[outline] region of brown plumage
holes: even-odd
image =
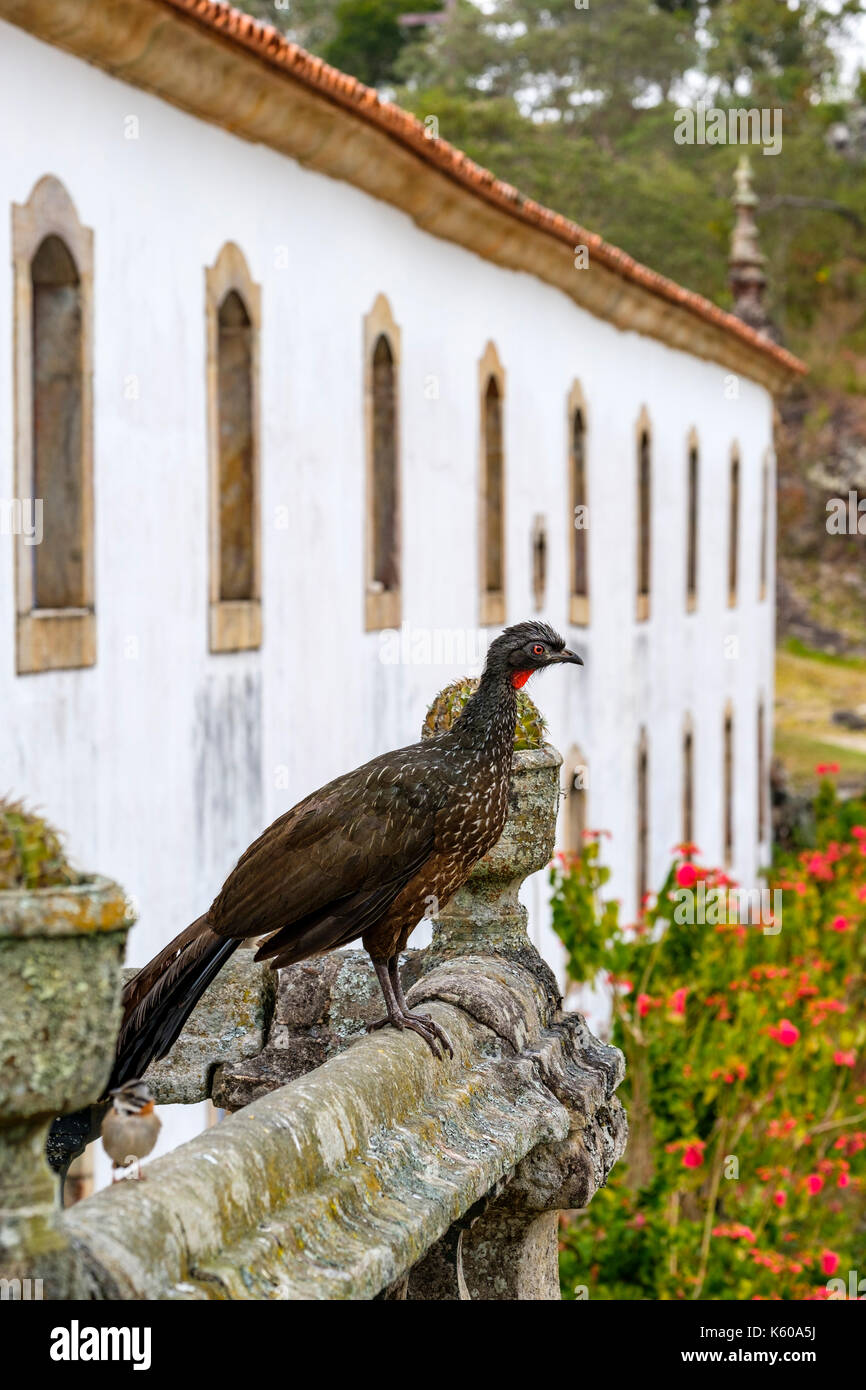
[[[527,622],[508,629],[492,643],[479,687],[452,728],[425,741],[380,756],[313,793],[274,822],[243,854],[206,914],[186,928],[127,984],[112,1087],[144,1073],[149,1063],[167,1053],[199,997],[240,942],[266,936],[255,957],[282,966],[328,952],[361,938],[374,964],[385,998],[388,1023],[418,1032],[438,1056],[449,1040],[430,1017],[410,1013],[399,985],[398,958],[416,924],[431,909],[441,908],[467,878],[475,862],[496,842],[504,827],[516,716],[516,691],[533,671],[564,662],[583,663],[545,623]]]

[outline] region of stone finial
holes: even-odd
[[[754,215],[758,200],[752,185],[752,170],[749,158],[744,154],[740,159],[735,174],[735,191],[732,201],[736,211],[736,219],[732,235],[729,259],[729,282],[734,300],[733,313],[764,336],[775,338],[775,334],[765,306],[766,277],[765,258],[758,247],[758,230]]]

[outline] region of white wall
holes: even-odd
[[[682,719],[688,709],[695,720],[697,841],[708,859],[722,856],[722,712],[729,696],[735,707],[736,868],[745,883],[757,872],[755,738],[758,690],[772,709],[774,591],[757,604],[761,460],[771,441],[771,402],[764,389],[741,379],[737,400],[727,397],[725,369],[606,325],[533,278],[501,269],[418,230],[406,216],[356,190],[227,135],[4,24],[0,38],[0,129],[7,132],[0,169],[0,453],[0,498],[12,496],[10,203],[24,202],[42,174],[60,177],[95,237],[95,470],[98,661],[94,670],[15,676],[12,545],[0,537],[0,784],[34,801],[65,831],[75,861],[119,878],[137,899],[142,917],[131,938],[130,960],[139,963],[207,906],[236,857],[267,822],[325,780],[387,748],[415,739],[429,698],[461,668],[382,664],[379,635],[362,631],[362,320],[379,292],[386,293],[403,336],[401,391],[405,620],[415,628],[467,629],[477,621],[478,358],[493,338],[507,374],[505,417],[509,622],[532,615],[530,535],[535,513],[547,516],[549,540],[548,602],[543,615],[585,654],[586,669],[551,672],[531,686],[561,750],[579,743],[589,764],[589,823],[614,832],[605,850],[627,913],[633,912],[636,738],[642,722],[650,731],[652,879],[659,880],[680,837]],[[263,533],[264,644],[260,652],[215,656],[207,652],[207,575],[204,269],[229,239],[238,242],[262,291]],[[575,377],[587,398],[592,628],[568,631],[566,396]],[[634,623],[636,532],[635,421],[645,403],[653,428],[652,617]],[[699,611],[684,614],[686,435],[694,424],[701,447]],[[732,440],[741,446],[740,604],[726,608],[728,464]],[[532,928],[549,955],[556,949],[539,912]],[[123,138],[130,114],[141,122],[137,141]],[[726,636],[739,636],[739,658],[725,658]],[[125,382],[135,375],[141,398],[126,399]],[[439,378],[438,400],[424,393],[430,375]],[[128,638],[138,639],[138,659],[126,656]],[[291,269],[275,268],[285,246]]]

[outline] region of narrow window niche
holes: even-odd
[[[94,666],[96,659],[93,514],[93,232],[82,225],[68,192],[55,177],[46,175],[36,184],[26,204],[12,206],[12,249],[14,280],[14,335],[15,487],[16,667],[19,674]]]
[[[206,273],[208,446],[210,527],[209,550],[209,650],[222,653],[260,648],[262,639],[260,487],[259,348],[261,305],[260,287],[254,283],[242,253],[234,243],[227,243]]]

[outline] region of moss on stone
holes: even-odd
[[[445,731],[456,721],[468,701],[478,688],[478,678],[464,678],[456,681],[443,689],[436,697],[428,709],[422,729],[422,736],[426,738]],[[547,728],[545,721],[535,704],[524,691],[517,691],[517,718],[514,747],[516,751],[539,749],[544,745]]]
[[[26,809],[21,802],[0,797],[0,890],[30,890],[63,886],[80,883],[80,876],[68,863],[64,854],[60,835],[44,818]]]

